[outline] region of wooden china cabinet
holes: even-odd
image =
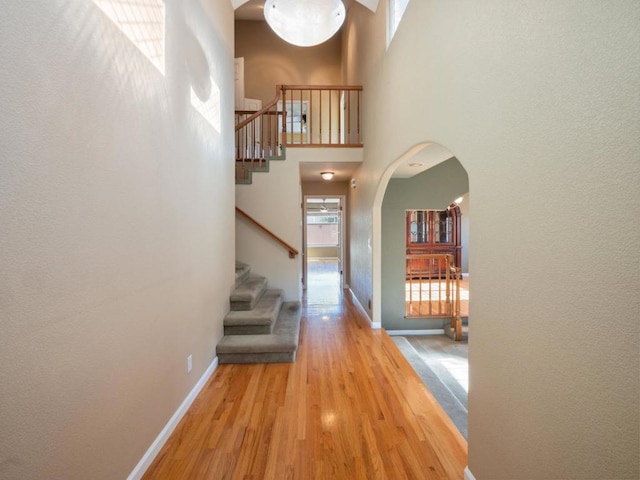
[[[433,254],[452,254],[455,267],[461,267],[461,216],[459,207],[454,204],[444,211],[430,210],[406,210],[406,255]],[[407,277],[435,277],[444,276],[445,262],[430,262],[425,259],[416,258],[407,260],[406,273]]]

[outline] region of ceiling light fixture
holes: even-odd
[[[331,172],[327,171],[325,172],[321,172],[321,175],[324,180],[330,180],[333,178],[334,174],[334,172]]]
[[[328,40],[341,28],[346,16],[345,7],[341,0],[266,0],[264,7],[264,15],[267,22],[273,31],[288,43],[303,47],[315,46]]]

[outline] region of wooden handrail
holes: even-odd
[[[276,96],[269,103],[259,110],[236,110],[235,142],[236,182],[250,184],[253,172],[268,171],[268,162],[272,160],[285,160],[286,147],[316,148],[320,147],[349,148],[362,148],[362,142],[360,115],[362,86],[346,85],[276,85]]]
[[[345,90],[362,91],[363,89],[362,85],[281,85],[277,88],[287,90]]]
[[[295,258],[299,253],[299,251],[284,241],[268,229],[254,219],[248,214],[238,207],[235,207],[237,213],[238,213],[249,221],[269,236],[280,244],[287,250],[289,254],[289,258]]]
[[[278,89],[276,95],[272,101],[260,110],[257,111],[243,121],[238,123],[235,127],[235,131],[239,131],[243,127],[247,125],[256,119],[276,105],[280,99],[281,91],[282,90]]]

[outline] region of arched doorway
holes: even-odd
[[[407,314],[407,253],[412,253],[408,247],[407,236],[411,237],[411,219],[416,220],[414,244],[424,255],[450,254],[455,260],[451,263],[465,272],[465,281],[469,274],[468,265],[470,201],[468,176],[464,167],[450,151],[437,144],[426,143],[417,145],[391,165],[385,173],[377,191],[373,215],[374,234],[373,239],[374,298],[376,298],[374,316],[393,337],[397,346],[442,406],[463,435],[467,434],[468,347],[466,341],[456,342],[445,336],[445,326],[452,321],[446,312],[420,312],[416,315]],[[418,268],[420,274],[417,279],[410,276],[419,293],[424,286],[429,294],[435,283],[422,284],[423,277],[437,277],[442,268],[441,259],[426,268]],[[442,298],[445,294],[436,292],[431,298]],[[464,295],[468,303],[468,289]]]

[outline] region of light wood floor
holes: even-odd
[[[317,304],[311,288],[303,303],[300,344],[295,364],[247,365],[222,365],[216,371],[146,473],[144,479],[302,479],[435,479],[462,479],[467,460],[467,444],[385,332],[381,330],[372,330],[347,296],[319,295]]]

